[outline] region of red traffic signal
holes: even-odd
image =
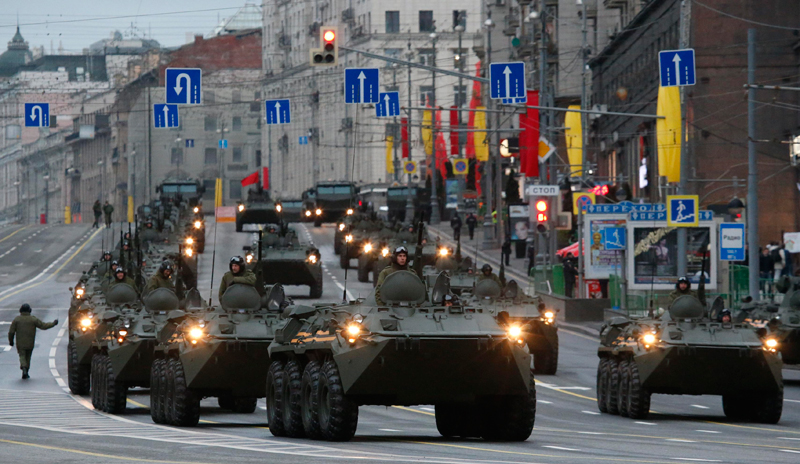
[[[338,52],[337,33],[336,28],[332,27],[320,28],[321,48],[311,49],[310,54],[311,58],[309,63],[313,66],[330,66],[338,64]]]
[[[334,30],[325,30],[323,33],[323,39],[326,44],[334,41],[336,34]]]
[[[544,233],[547,229],[546,224],[548,220],[548,212],[549,206],[547,200],[539,200],[535,203],[537,226],[537,231],[540,233]]]

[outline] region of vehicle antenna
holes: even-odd
[[[216,216],[216,207],[215,209],[214,234],[212,255],[212,259],[211,278],[209,292],[209,306],[212,306],[213,284],[214,280],[215,261],[216,251],[217,223],[218,223]]]

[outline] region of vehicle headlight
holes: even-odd
[[[439,251],[439,255],[444,257],[448,255],[449,251],[447,248],[440,248]]]
[[[368,243],[364,245],[364,252],[367,253],[371,252],[372,248],[373,248],[371,244],[369,243]]]
[[[198,340],[204,336],[204,332],[201,328],[197,327],[194,327],[189,330],[188,334],[188,338],[189,338],[192,344],[196,344]]]
[[[91,326],[92,322],[92,321],[89,317],[85,318],[80,321],[80,325],[84,328],[87,328]]]
[[[387,257],[390,253],[390,252],[389,248],[385,247],[381,250],[381,254],[383,257]]]
[[[773,338],[769,338],[764,341],[764,344],[766,348],[770,351],[775,352],[779,344],[777,340]]]
[[[238,207],[238,211],[240,212],[244,211],[245,207],[243,204],[239,204]]]
[[[344,223],[340,223],[338,226],[339,231],[343,231],[345,229],[345,225]]]
[[[349,234],[345,236],[345,241],[349,243],[350,242],[353,240],[353,236],[350,234]]]
[[[312,211],[309,210],[305,211],[305,215],[308,217],[310,217],[312,213],[310,212]]]
[[[307,257],[308,261],[313,264],[317,264],[316,263],[318,259],[316,255],[314,254],[312,254]]]
[[[544,317],[548,319],[552,319],[556,316],[555,315],[552,311],[547,311],[544,313]]]
[[[77,289],[76,290],[76,295],[78,299],[84,295],[84,290],[83,288],[79,288]]]
[[[348,208],[350,209],[347,209],[346,214],[348,215],[352,215],[354,212],[352,208]]]
[[[193,210],[194,213],[199,213],[199,207],[194,207]]]
[[[121,337],[123,337],[127,336],[128,332],[127,330],[123,329],[122,330],[118,330],[120,331],[118,332]]]
[[[198,220],[194,222],[194,226],[196,229],[200,229],[202,226],[202,222]]]
[[[507,331],[509,336],[512,338],[517,339],[521,336],[522,332],[522,331],[521,327],[515,325],[511,325],[513,326],[508,327]]]
[[[349,344],[355,343],[362,330],[360,325],[354,323],[347,326],[346,331]]]
[[[279,214],[282,210],[282,205],[278,204],[277,206],[276,204],[276,209]]]
[[[247,265],[251,263],[253,259],[253,255],[251,254],[247,254],[245,258],[246,258]]]
[[[647,333],[642,337],[642,341],[643,341],[645,345],[651,345],[655,343],[656,339],[655,335],[651,333]]]
[[[192,257],[193,255],[193,249],[191,248],[185,248],[184,252],[187,257]]]
[[[192,245],[194,242],[193,238],[189,237],[187,239],[186,237],[185,243],[188,245]]]
[[[318,208],[315,211],[316,215],[320,215],[322,214],[322,210]]]

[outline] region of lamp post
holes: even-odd
[[[408,92],[407,99],[408,104],[406,130],[408,135],[407,145],[408,149],[408,161],[411,161],[412,157],[412,133],[411,129],[412,115],[412,89],[412,68],[409,63],[408,70],[408,77],[407,88]],[[408,187],[406,203],[406,212],[405,216],[406,222],[414,222],[414,204],[412,196],[412,174],[409,172],[407,180],[407,187]],[[413,53],[411,50],[411,43],[409,38],[408,46],[407,61],[410,63],[413,57]]]
[[[44,223],[47,224],[49,223],[49,178],[50,180],[49,172],[46,172],[42,179],[45,181],[44,197],[45,196],[44,220]]]
[[[182,151],[180,151],[180,144],[182,141],[182,137],[177,137],[175,140],[176,166],[177,164],[176,173],[176,178],[180,180],[181,176],[180,165],[182,161],[183,155]]]
[[[464,57],[462,51],[462,37],[465,29],[461,22],[462,20],[461,13],[459,10],[458,17],[458,24],[453,28],[458,35],[458,50],[456,56],[458,63],[458,69],[459,73],[464,73]],[[458,129],[462,128],[462,110],[467,91],[464,92],[462,98],[463,79],[460,75],[458,79],[457,105],[458,109],[457,114]],[[457,211],[463,213],[465,208],[464,203],[464,198],[463,194],[466,187],[466,176],[462,175],[458,177]],[[458,153],[459,157],[463,156],[463,144],[464,132],[458,132]]]
[[[219,139],[220,155],[218,160],[219,172],[219,176],[222,187],[221,198],[220,200],[224,203],[224,179],[225,181],[224,172],[224,167],[225,149],[222,142],[225,136],[224,134],[230,130],[225,127],[226,126],[225,122],[222,122],[221,127],[215,131],[220,134]]]
[[[494,232],[494,228],[492,218],[492,192],[491,194],[492,180],[491,164],[488,160],[483,162],[483,173],[482,178],[483,182],[484,210],[483,237],[482,249],[490,249],[495,245]],[[486,52],[487,62],[483,69],[488,70],[491,63],[492,48],[491,35],[494,24],[491,18],[491,9],[488,12],[488,18],[484,23],[487,39],[487,47]],[[489,97],[488,92],[486,92],[487,107],[491,106],[492,101]],[[491,157],[491,150],[489,150],[490,154]]]
[[[432,169],[431,176],[431,203],[432,211],[428,222],[432,225],[438,225],[440,222],[440,216],[437,186],[439,173],[438,172],[436,146],[436,109],[437,105],[436,98],[436,72],[432,71],[432,93],[431,104],[433,108],[433,112],[431,136],[432,136],[431,145],[432,154],[431,155],[432,161],[431,165]],[[436,46],[438,38],[436,33],[432,32],[430,36],[433,48],[432,59],[432,66],[436,67]]]

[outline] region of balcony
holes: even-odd
[[[291,36],[287,34],[278,34],[277,38],[278,46],[282,49],[286,50],[290,50],[291,48]]]

